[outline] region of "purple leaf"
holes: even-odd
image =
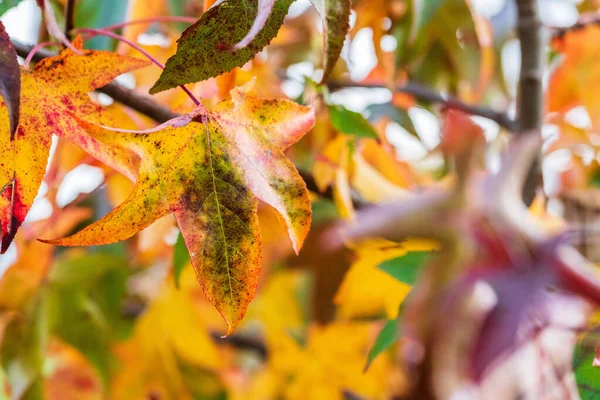
[[[20,95],[21,89],[20,70],[15,49],[8,35],[5,30],[4,26],[0,21],[0,92],[8,109],[10,120],[10,134],[12,140],[17,129],[19,121],[20,107]]]

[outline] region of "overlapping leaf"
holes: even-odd
[[[133,179],[136,175],[129,153],[122,149],[108,147],[90,136],[80,127],[72,114],[96,123],[108,124],[110,121],[99,106],[91,101],[87,93],[107,84],[120,74],[145,66],[147,62],[107,52],[93,51],[83,51],[84,55],[78,56],[70,50],[66,50],[58,56],[47,58],[37,64],[33,70],[25,69],[21,71],[21,113],[20,124],[12,141],[8,131],[0,135],[0,226],[2,234],[1,252],[6,251],[32,204],[44,175],[53,133],[74,143],[98,159]],[[9,127],[9,113],[3,101],[0,105],[0,127]],[[82,49],[81,38],[74,42],[75,47]]]
[[[9,111],[10,121],[10,133],[12,138],[16,131],[19,120],[20,98],[20,93],[21,87],[19,66],[15,49],[5,29],[4,25],[0,21],[0,94],[6,103]]]
[[[261,255],[261,244],[257,216],[257,197],[277,210],[288,230],[294,249],[298,252],[309,229],[311,218],[310,201],[306,187],[291,161],[284,156],[283,150],[298,140],[314,125],[314,115],[312,110],[287,100],[264,100],[242,88],[232,91],[233,98],[218,105],[208,114],[200,115],[187,124],[173,123],[160,130],[145,134],[116,133],[82,122],[95,137],[107,143],[128,148],[142,158],[137,184],[126,201],[102,219],[70,237],[51,242],[62,245],[97,245],[127,239],[165,214],[174,212],[204,292],[227,322],[229,334],[241,320],[257,286]]]
[[[254,39],[244,47],[231,52],[231,47],[243,41],[251,30],[257,16],[265,13],[258,13],[260,0],[227,0],[216,3],[213,7],[206,11],[198,21],[187,29],[178,40],[178,46],[176,54],[167,61],[165,69],[156,84],[150,89],[150,93],[157,93],[183,84],[200,81],[217,76],[232,69],[243,65],[249,61],[275,37],[287,13],[289,7],[293,0],[277,0],[266,20],[262,29]]]

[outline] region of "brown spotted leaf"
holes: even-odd
[[[134,180],[136,175],[130,153],[123,149],[110,147],[89,136],[78,124],[72,114],[100,124],[110,124],[110,120],[100,106],[90,100],[88,92],[107,84],[120,74],[145,66],[147,62],[107,52],[81,50],[81,39],[76,39],[73,45],[84,53],[78,56],[70,50],[65,50],[58,56],[47,58],[38,63],[33,70],[21,69],[21,107],[19,124],[13,140],[6,129],[0,129],[0,227],[2,240],[1,253],[6,251],[34,201],[46,169],[52,134],[60,136],[74,143],[98,159]],[[10,123],[9,109],[3,100],[0,104],[0,127],[8,127]]]
[[[19,119],[21,82],[20,81],[20,70],[15,49],[5,29],[4,25],[0,21],[0,94],[7,105],[9,114],[10,124],[10,134],[12,138],[16,131]]]
[[[306,185],[289,159],[285,157],[283,150],[301,138],[314,124],[313,110],[286,100],[263,100],[245,89],[234,89],[230,100],[221,103],[208,112],[183,125],[176,123],[154,132],[142,134],[118,133],[81,121],[82,125],[96,138],[116,146],[129,148],[141,157],[138,180],[127,200],[102,219],[70,237],[49,241],[56,244],[69,246],[106,244],[126,239],[166,214],[174,212],[202,288],[228,324],[228,334],[232,332],[241,320],[256,290],[262,251],[257,215],[257,198],[276,208],[287,229],[295,251],[299,252],[309,228],[311,219],[311,205]]]

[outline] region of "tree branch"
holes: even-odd
[[[113,82],[103,87],[98,89],[99,92],[107,94],[115,100],[147,116],[160,123],[163,123],[180,115],[175,113],[168,108],[157,103],[153,99],[148,96],[139,94],[122,86],[115,82]],[[12,41],[19,56],[26,57],[34,46],[25,45],[14,41]],[[33,58],[34,61],[39,61],[48,57],[55,56],[56,53],[44,49],[40,49]]]
[[[67,38],[71,39],[71,32],[75,26],[74,25],[75,9],[77,0],[67,0],[65,7],[65,34]]]
[[[518,16],[518,33],[521,50],[521,68],[517,99],[518,119],[518,127],[521,134],[532,132],[540,134],[543,120],[544,106],[542,81],[544,70],[544,35],[542,23],[539,15],[538,4],[536,0],[517,0]],[[527,205],[532,202],[541,179],[539,159],[530,169],[523,191],[523,198]]]
[[[408,84],[395,87],[394,91],[409,94],[422,101],[433,103],[441,104],[447,107],[460,110],[470,114],[480,116],[494,121],[506,129],[512,132],[517,131],[517,125],[515,121],[509,117],[506,113],[493,110],[489,108],[475,105],[470,105],[463,102],[452,96],[445,96],[435,92],[425,86],[414,83],[406,83]],[[330,81],[327,85],[331,91],[335,91],[350,87],[361,88],[386,88],[386,86],[374,84],[365,83]]]

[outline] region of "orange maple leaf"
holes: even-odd
[[[84,55],[80,56],[67,49],[57,56],[44,59],[32,70],[21,68],[21,116],[16,133],[12,139],[5,128],[1,130],[8,133],[0,134],[0,225],[2,242],[0,252],[5,253],[31,206],[44,176],[53,134],[63,137],[77,145],[98,159],[133,179],[136,175],[130,154],[122,149],[107,146],[87,134],[71,115],[77,115],[93,122],[106,124],[111,122],[100,106],[90,100],[88,93],[111,82],[117,75],[148,65],[148,62],[103,51],[83,51]],[[9,115],[6,105],[2,100],[0,104],[0,126],[9,126]],[[82,51],[81,37],[72,42],[76,48]]]

